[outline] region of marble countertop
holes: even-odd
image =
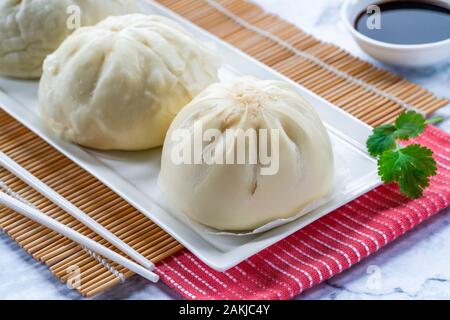
[[[450,209],[446,209],[385,248],[339,275],[297,297],[296,299],[450,299]],[[304,0],[254,0],[268,11],[277,14],[308,32],[323,40],[337,44],[354,54],[379,66],[387,69],[423,86],[436,94],[450,99],[450,63],[421,69],[408,69],[387,67],[365,55],[355,44],[340,21],[340,10],[343,0],[317,0],[313,2]],[[0,232],[0,299],[82,299],[77,293],[69,289],[53,276],[43,264],[35,261],[4,234]],[[181,299],[163,283],[154,285],[135,277],[97,297],[97,299]],[[438,114],[450,117],[450,106],[440,110]],[[450,119],[441,124],[442,129],[450,132]]]

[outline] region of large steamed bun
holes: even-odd
[[[93,25],[110,15],[118,15],[136,12],[135,0],[0,0],[0,74],[8,76],[23,78],[37,78],[41,75],[43,62],[47,55],[54,51],[73,30],[77,23],[77,19],[74,14],[80,13],[80,22],[81,26]]]
[[[173,207],[201,224],[221,230],[234,231],[252,230],[280,218],[288,218],[296,215],[307,205],[328,195],[332,187],[334,164],[332,150],[328,134],[319,117],[310,105],[288,84],[277,81],[265,81],[247,77],[243,77],[230,84],[214,84],[205,90],[180,112],[170,127],[164,144],[159,182],[163,192]],[[245,164],[218,164],[207,160],[206,155],[232,154],[231,158],[236,157],[238,144],[236,138],[249,130],[267,129],[269,134],[273,128],[279,132],[279,153],[272,149],[272,160],[278,155],[279,163],[278,169],[262,174],[260,165],[250,164],[250,153],[261,161],[259,153],[261,145],[255,140],[248,139],[245,147],[247,156]],[[201,149],[203,161],[194,160],[195,148],[192,141],[199,136],[199,127],[206,136],[207,129],[218,129],[221,136],[215,139],[206,138]],[[191,155],[191,162],[179,161],[186,153]],[[233,133],[231,143],[227,143],[226,133]],[[268,148],[270,149],[274,140],[268,135]]]
[[[60,136],[72,142],[95,149],[112,150],[138,150],[161,146],[169,126],[176,114],[202,90],[217,80],[217,76],[220,60],[208,47],[193,38],[177,24],[164,17],[136,14],[118,17],[111,17],[92,27],[81,28],[64,41],[60,48],[45,59],[44,70],[39,89],[39,105],[41,116],[51,130]]]

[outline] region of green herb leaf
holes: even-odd
[[[398,116],[395,122],[395,126],[397,129],[396,133],[395,133],[397,137],[404,140],[416,137],[424,131],[425,127],[425,120],[422,115],[413,111],[407,111]]]
[[[372,156],[379,157],[378,162],[378,171],[379,175],[385,183],[392,183],[397,182],[402,193],[408,197],[415,198],[422,196],[424,190],[429,184],[429,177],[436,175],[436,163],[432,156],[433,152],[429,149],[418,144],[414,144],[403,148],[398,143],[398,139],[405,140],[416,137],[423,132],[427,123],[432,123],[433,119],[426,121],[421,114],[411,111],[407,111],[398,116],[394,124],[389,124],[380,126],[374,129],[372,134],[367,141],[367,149]]]
[[[429,149],[416,144],[414,144],[395,151],[389,150],[384,152],[379,159],[378,164],[378,171],[380,176],[384,182],[389,183],[398,182],[401,192],[409,197],[416,198],[422,196],[424,190],[429,184],[429,177],[436,174],[436,163],[432,156],[433,152]]]
[[[396,146],[395,136],[396,128],[394,125],[387,124],[373,129],[373,133],[368,139],[366,143],[369,153],[373,156],[377,156],[388,150],[394,149]]]

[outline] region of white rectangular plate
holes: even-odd
[[[0,78],[0,107],[72,160],[96,177],[165,230],[209,266],[220,271],[227,270],[253,255],[286,237],[321,217],[379,185],[380,181],[377,175],[376,162],[365,152],[365,141],[371,131],[370,127],[318,96],[271,69],[165,8],[153,2],[142,1],[142,10],[147,13],[151,13],[167,16],[181,24],[199,39],[214,43],[226,63],[220,72],[221,81],[227,81],[241,75],[251,75],[264,79],[271,79],[287,81],[294,85],[298,92],[311,102],[327,126],[333,143],[333,147],[341,149],[346,161],[349,165],[348,181],[340,194],[324,206],[294,221],[261,234],[243,237],[235,237],[203,234],[174,217],[161,200],[156,184],[160,165],[160,149],[141,152],[101,152],[89,150],[67,143],[49,135],[45,132],[37,112],[37,100],[38,82]]]

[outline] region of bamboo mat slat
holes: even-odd
[[[222,0],[215,2],[208,0],[157,0],[162,4],[304,86],[367,123],[374,126],[391,121],[407,107],[430,114],[449,102],[437,97],[419,86],[371,65],[352,56],[336,46],[321,42],[280,18],[267,13],[252,3],[242,0]],[[181,245],[151,221],[97,180],[4,112],[0,110],[0,149],[17,162],[54,189],[153,262],[157,263],[182,249]],[[91,297],[121,282],[116,273],[121,273],[127,278],[134,274],[120,265],[112,263],[107,267],[75,243],[5,208],[0,207],[0,228],[36,259],[46,264],[54,274],[64,282],[71,282],[73,267],[77,268],[81,284],[77,289],[82,295]],[[0,179],[46,214],[116,251],[113,246],[5,170],[0,168]]]

